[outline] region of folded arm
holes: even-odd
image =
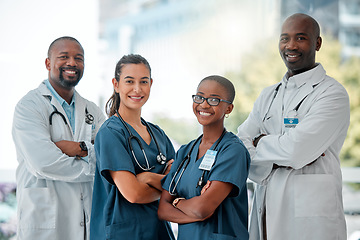
[[[202,221],[212,216],[216,209],[229,194],[233,188],[233,184],[217,181],[212,181],[207,184],[206,188],[200,196],[196,196],[190,199],[183,199],[178,202],[174,208],[173,203],[176,197],[169,194],[169,191],[163,190],[159,205],[158,214],[160,219],[178,223],[181,224]]]
[[[14,142],[17,147],[18,157],[26,166],[27,170],[40,179],[46,179],[70,182],[85,182],[93,180],[94,168],[84,161],[79,161],[76,158],[63,153],[69,151],[67,148],[75,148],[75,143],[80,151],[79,143],[74,142],[69,144],[64,142],[65,143],[59,143],[59,147],[52,141],[49,129],[48,117],[46,106],[35,104],[34,101],[28,99],[19,102],[15,110],[12,130]]]
[[[162,192],[154,187],[153,187],[146,183],[139,181],[136,176],[132,173],[128,171],[109,171],[110,175],[121,194],[130,202],[133,203],[144,204],[149,203],[155,201],[159,199]],[[160,174],[154,174],[155,178],[159,177]],[[160,183],[161,177],[159,181]]]

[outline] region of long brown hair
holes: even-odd
[[[115,69],[115,78],[119,83],[121,72],[121,71],[124,65],[129,64],[144,64],[148,69],[150,73],[150,79],[151,77],[151,70],[150,66],[148,62],[145,58],[140,55],[136,54],[130,54],[128,55],[124,55],[118,62]],[[113,94],[107,102],[105,106],[105,111],[109,117],[115,114],[117,109],[119,109],[120,103],[120,98],[119,94],[114,91]]]

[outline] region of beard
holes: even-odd
[[[72,68],[66,68],[60,67],[59,70],[60,71],[59,76],[60,84],[64,87],[68,88],[72,88],[76,86],[79,82],[82,76],[82,72],[80,70]],[[65,69],[69,70],[73,70],[77,73],[75,77],[71,78],[71,80],[68,80],[64,78],[63,74],[63,70],[65,70]]]

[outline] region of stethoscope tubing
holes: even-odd
[[[132,155],[137,165],[144,171],[149,171],[155,168],[155,166],[150,166],[148,159],[142,144],[139,138],[134,135],[133,134],[127,124],[123,119],[117,110],[115,111],[117,116],[125,127],[128,133],[129,133],[128,142],[129,147]],[[159,153],[157,156],[157,160],[159,164],[164,165],[166,162],[166,158],[164,154],[162,153],[159,145],[156,138],[147,122],[142,118],[141,117],[141,122],[145,125],[149,133],[154,140],[155,143]],[[135,154],[131,140],[134,139],[138,144],[142,152],[145,159],[146,166],[142,166],[135,156]],[[167,166],[165,166],[164,172],[165,170]]]
[[[177,186],[183,174],[187,167],[190,162],[191,156],[191,154],[194,148],[197,143],[202,137],[204,135],[200,135],[194,142],[191,147],[187,154],[180,164],[170,182],[169,187],[169,194],[173,196],[176,196],[177,194],[175,192]],[[220,137],[217,141],[214,147],[214,151],[215,150],[225,135],[226,131],[225,127]],[[201,177],[200,177],[196,187],[202,186],[205,173],[208,170],[203,170]],[[176,181],[174,186],[172,190],[171,191],[172,184],[173,186],[174,181],[179,173],[180,169],[181,171],[181,172],[177,180]]]
[[[53,117],[56,113],[57,114],[63,119],[65,125],[69,125],[68,124],[64,115],[59,111],[58,110],[53,104],[52,106],[54,110],[49,116],[49,124],[52,125],[53,121]],[[89,113],[87,107],[85,109],[85,122],[90,125],[93,123],[94,119],[93,115]]]
[[[49,116],[49,124],[52,125],[52,120],[54,115],[57,114],[62,118],[66,126],[67,124],[67,122],[65,116],[60,112],[58,110],[54,105],[52,105],[54,109],[53,111]]]

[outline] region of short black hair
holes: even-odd
[[[47,55],[49,59],[51,54],[52,49],[54,46],[58,41],[67,40],[74,41],[79,44],[82,49],[83,49],[83,48],[79,41],[73,37],[67,36],[62,36],[64,37],[60,37],[56,39],[50,44]]]
[[[201,80],[201,81],[198,86],[203,82],[209,80],[215,81],[225,88],[225,89],[227,93],[227,99],[225,100],[231,101],[229,102],[233,103],[235,96],[235,90],[234,86],[231,81],[224,77],[217,75],[210,75],[212,76],[208,76]]]

